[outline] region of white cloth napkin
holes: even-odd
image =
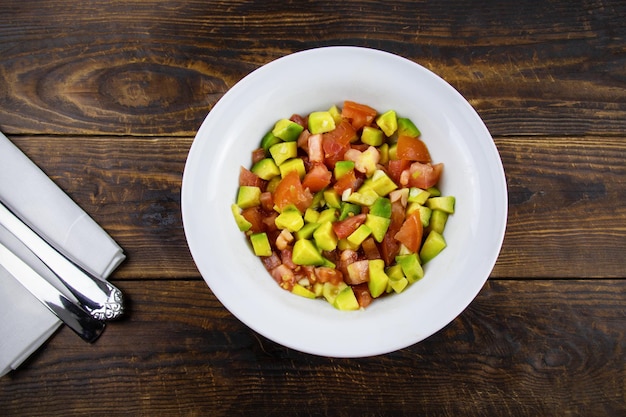
[[[38,167],[0,132],[0,200],[26,223],[50,243],[84,269],[99,278],[106,279],[126,257],[118,244]],[[0,377],[16,368],[48,339],[62,323],[14,278],[4,268],[0,267]],[[58,288],[66,293],[67,291],[50,270],[8,231],[0,226],[0,241]]]

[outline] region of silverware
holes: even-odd
[[[95,318],[89,313],[78,306],[71,301],[27,264],[0,242],[0,265],[3,267],[12,275],[32,294],[44,305],[83,339],[91,343],[97,339],[105,328],[105,323]]]
[[[77,299],[83,309],[96,319],[101,320],[110,320],[118,318],[124,313],[123,296],[120,290],[110,283],[92,276],[84,271],[49,244],[4,205],[0,203],[0,223],[14,235],[36,255],[61,281]]]

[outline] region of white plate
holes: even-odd
[[[333,357],[361,357],[387,353],[415,344],[443,328],[461,313],[480,291],[495,264],[504,237],[507,215],[507,194],[505,177],[499,154],[485,125],[469,103],[453,88],[439,77],[416,63],[389,53],[358,47],[327,47],[300,52],[275,60],[249,74],[228,91],[212,109],[200,128],[190,150],[183,177],[182,194],[182,216],[187,240],[196,265],[212,291],[228,310],[253,330],[282,345],[308,353]],[[344,100],[363,102],[382,112],[393,108],[400,116],[411,118],[418,127],[435,163],[443,162],[445,166],[440,186],[444,194],[456,196],[456,212],[449,218],[444,235],[449,246],[425,267],[425,277],[401,293],[376,300],[366,309],[353,312],[338,311],[323,300],[309,300],[282,290],[265,270],[236,226],[230,210],[236,195],[240,165],[249,168],[251,151],[259,146],[261,138],[279,119],[329,108],[333,103],[341,106]]]

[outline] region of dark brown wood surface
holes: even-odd
[[[0,129],[123,246],[129,258],[111,277],[131,300],[128,318],[109,326],[97,344],[87,345],[64,327],[17,371],[0,379],[1,415],[224,415],[626,416],[626,102],[626,3],[617,1],[428,1],[277,2],[273,1],[53,1],[3,0],[0,11]],[[357,45],[390,51],[419,63],[445,78],[475,107],[492,133],[506,172],[509,196],[508,227],[501,254],[485,287],[467,310],[442,330],[419,344],[387,355],[352,360],[315,357],[285,348],[251,331],[224,308],[203,281],[188,252],[180,212],[181,179],[187,154],[199,125],[218,99],[241,78],[265,63],[292,52],[325,45]]]

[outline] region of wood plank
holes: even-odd
[[[507,232],[501,254],[493,272],[492,277],[551,277],[555,278],[608,277],[624,278],[626,271],[626,208],[626,169],[623,162],[626,155],[626,141],[622,138],[599,137],[583,138],[506,138],[496,138],[508,180],[509,210]],[[191,259],[184,235],[180,210],[180,189],[185,160],[192,138],[72,137],[57,138],[16,136],[11,139],[117,240],[128,254],[128,259],[116,273],[115,278],[198,277],[198,272]]]
[[[19,0],[5,0],[0,7],[0,11],[10,24],[0,25],[0,49],[3,53],[0,82],[0,130],[13,134],[91,134],[192,136],[216,101],[242,77],[271,60],[296,51],[324,45],[360,45],[390,51],[419,63],[445,78],[474,105],[494,135],[616,135],[626,131],[626,103],[623,85],[626,50],[624,46],[626,5],[619,1],[563,3],[551,1],[530,6],[522,2],[478,6],[462,1],[416,5],[411,1],[377,2],[318,2],[316,8],[306,9],[299,5],[272,1],[251,4],[247,2],[150,1],[140,2],[116,1],[76,3],[69,9],[55,0],[31,9]],[[40,19],[47,14],[57,15],[58,19]],[[334,10],[331,15],[318,10]]]
[[[394,353],[364,359],[337,359],[317,357],[287,349],[252,332],[225,310],[202,281],[167,280],[158,282],[130,281],[118,283],[133,303],[126,321],[111,324],[95,345],[87,345],[64,327],[20,370],[0,380],[0,403],[5,414],[51,415],[105,414],[115,410],[131,414],[203,415],[222,416],[237,414],[271,415],[279,410],[288,415],[402,415],[475,416],[491,415],[540,416],[584,415],[589,416],[622,415],[626,412],[624,394],[626,375],[626,280],[571,281],[489,281],[468,309],[441,331],[422,342]]]

